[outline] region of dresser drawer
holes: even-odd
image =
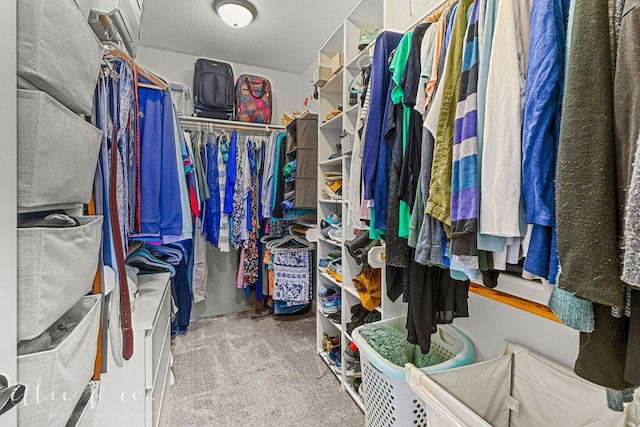
[[[170,346],[168,345],[163,353],[159,371],[151,393],[152,399],[152,411],[153,427],[164,426],[166,423],[166,417],[168,402],[168,398],[170,390],[169,382],[170,378],[170,365],[171,361]]]
[[[151,389],[153,385],[160,366],[159,366],[164,346],[170,346],[170,318],[171,298],[170,287],[167,287],[164,294],[152,329],[147,331],[145,339],[146,366],[145,384],[147,390]]]

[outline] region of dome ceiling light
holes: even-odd
[[[256,18],[257,14],[257,10],[253,4],[246,0],[214,0],[213,7],[216,12],[225,23],[231,27],[236,28],[241,28],[246,26]]]

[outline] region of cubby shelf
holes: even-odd
[[[343,160],[343,156],[339,156],[341,157],[337,157],[323,161],[319,162],[319,166],[336,166],[341,165]]]
[[[340,286],[343,294],[341,300],[341,343],[344,350],[352,340],[347,331],[347,325],[351,320],[351,307],[360,302],[360,295],[351,280],[360,273],[361,267],[351,260],[348,252],[344,247],[344,242],[355,238],[354,228],[349,226],[345,220],[350,209],[348,188],[352,160],[350,143],[345,149],[345,142],[341,136],[348,135],[359,138],[356,131],[360,109],[359,103],[349,105],[349,83],[360,71],[358,67],[360,58],[372,55],[372,44],[361,50],[358,47],[362,28],[370,32],[383,28],[383,3],[378,0],[360,0],[319,51],[318,57],[320,66],[331,68],[331,60],[338,55],[344,60],[342,69],[333,75],[319,91],[320,118],[323,122],[333,109],[342,106],[342,113],[319,124],[318,159],[327,159],[318,162],[318,231],[323,217],[332,212],[338,213],[342,218],[342,243],[318,235],[318,259],[326,258],[328,254],[337,247],[341,248],[343,256],[342,269],[342,283],[338,282],[329,274],[319,270],[316,276],[316,290],[324,284],[334,284]],[[322,190],[324,183],[322,178],[327,171],[341,171],[343,182],[341,200],[328,200],[323,198]],[[382,303],[375,309],[381,313],[382,318],[388,318],[406,312],[406,304],[399,299],[394,303],[386,297],[386,286],[384,270],[382,276]],[[317,319],[317,344],[321,348],[323,333],[335,333],[326,316],[319,309]],[[346,376],[344,370],[340,376],[343,387],[353,399],[360,409],[364,408],[362,399],[352,385],[353,379]],[[329,160],[329,156],[336,152],[338,144],[342,144],[344,155]]]
[[[318,240],[329,244],[334,246],[341,247],[341,243],[337,241],[330,239],[327,238],[322,236],[318,236]]]
[[[341,283],[328,273],[321,270],[319,270],[319,275],[333,284],[337,286],[342,287],[342,283]]]
[[[343,116],[344,113],[340,113],[342,114],[339,114],[319,125],[320,129],[324,130],[329,129],[334,129],[338,130],[342,128]]]

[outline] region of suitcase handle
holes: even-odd
[[[254,93],[254,89],[252,89],[252,83],[255,83],[249,80],[248,77],[245,77],[244,80],[248,89],[250,93],[254,98],[259,99],[263,97],[265,93],[266,87],[266,82],[267,81],[263,80],[261,85],[262,87],[260,91],[261,95],[259,96],[255,95]]]

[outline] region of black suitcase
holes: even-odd
[[[196,61],[195,66],[193,83],[194,105],[194,116],[221,119],[231,119],[233,115],[235,96],[235,82],[232,68],[230,64],[208,59],[201,58]]]

